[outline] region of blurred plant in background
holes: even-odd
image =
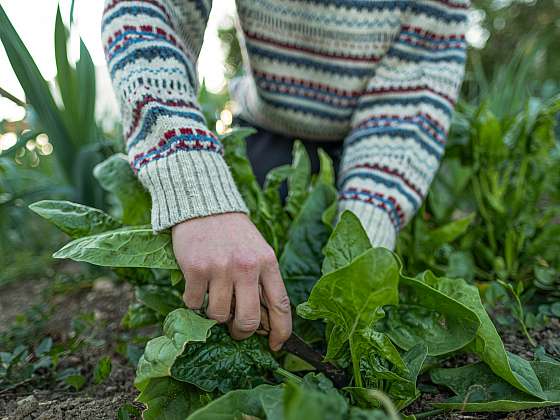
[[[3,239],[0,248],[0,265],[10,268],[1,272],[0,284],[24,273],[28,274],[40,271],[44,261],[32,257],[41,254],[42,250],[52,249],[53,242],[61,239],[57,233],[31,216],[26,206],[39,198],[53,197],[69,199],[102,208],[106,208],[106,197],[92,175],[93,167],[121,147],[119,143],[106,139],[96,124],[94,111],[96,98],[95,69],[89,53],[84,43],[80,39],[80,57],[74,66],[68,59],[69,30],[64,26],[59,8],[56,15],[54,57],[57,69],[56,88],[51,89],[0,5],[0,39],[5,49],[13,69],[25,93],[25,100],[19,99],[2,89],[0,94],[25,109],[25,117],[19,122],[0,121],[0,227]]]

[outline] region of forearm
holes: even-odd
[[[467,21],[468,2],[423,1],[415,3],[404,20],[399,34],[379,66],[353,116],[352,131],[345,141],[345,147],[339,180],[341,191],[341,210],[350,209],[357,213],[375,245],[394,248],[396,236],[422,204],[442,157],[455,103],[463,77],[466,49],[464,37]]]
[[[246,210],[222,156],[222,146],[216,137],[207,127],[202,113],[196,100],[197,86],[195,59],[200,49],[209,9],[201,2],[187,1],[176,4],[169,0],[122,1],[109,0],[106,4],[102,25],[102,33],[109,70],[120,106],[123,119],[123,127],[129,159],[132,167],[140,180],[152,195],[152,224],[155,230],[165,229],[182,221],[206,215]]]

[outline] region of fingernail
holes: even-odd
[[[283,343],[278,343],[280,344],[275,344],[271,345],[271,347],[272,351],[278,352],[277,351],[281,350],[281,349],[283,345]]]

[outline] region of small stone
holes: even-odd
[[[93,290],[96,292],[102,293],[106,293],[110,292],[114,290],[114,284],[112,280],[110,278],[106,277],[100,277],[95,280],[94,281],[93,286]]]
[[[15,416],[16,418],[20,419],[30,415],[32,413],[38,408],[39,404],[37,400],[33,394],[29,396],[24,398],[17,401],[16,405],[17,405]]]

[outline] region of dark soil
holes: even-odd
[[[51,296],[48,303],[54,310],[45,327],[43,334],[52,337],[55,342],[65,342],[71,337],[71,321],[79,314],[93,314],[97,331],[95,335],[98,345],[88,345],[61,362],[67,367],[80,368],[80,373],[86,377],[88,382],[80,391],[74,391],[55,386],[54,389],[27,389],[23,386],[6,393],[0,394],[0,419],[54,419],[114,419],[119,408],[127,403],[141,408],[142,406],[134,402],[137,392],[133,385],[134,368],[123,356],[116,351],[116,337],[122,332],[120,322],[132,298],[132,289],[126,284],[116,284],[108,278],[99,278],[93,283],[69,292]],[[50,285],[47,280],[16,283],[0,288],[0,328],[6,330],[17,314],[45,299],[42,291]],[[99,385],[93,384],[92,373],[97,361],[103,356],[110,356],[112,360],[112,368],[110,377]]]

